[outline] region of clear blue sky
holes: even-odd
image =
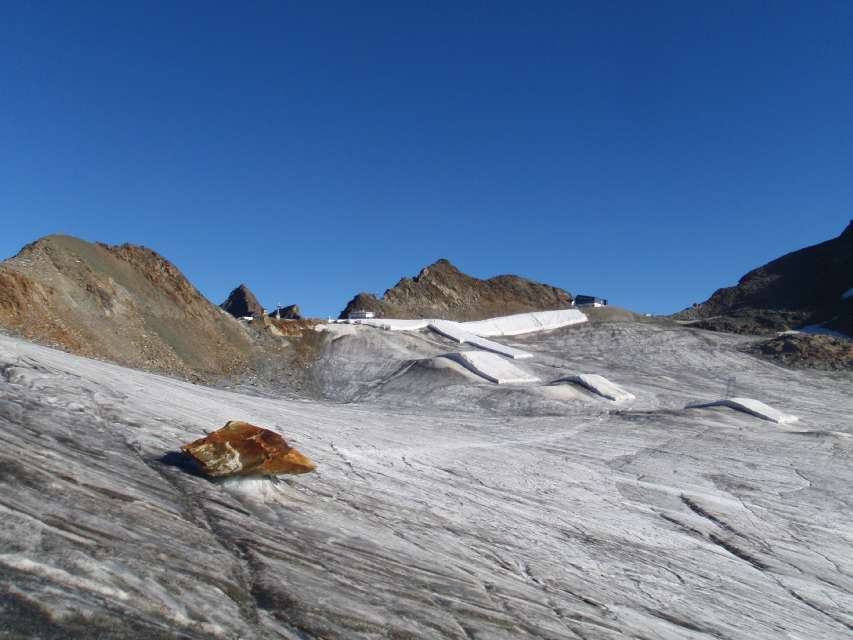
[[[235,286],[245,281],[267,305],[296,302],[310,315],[336,314],[356,291],[381,291],[442,256],[479,278],[513,272],[641,311],[669,313],[700,300],[771,257],[839,235],[853,213],[853,2],[665,2],[111,3],[3,3],[0,13],[0,255],[6,257],[42,234],[65,233],[91,240],[145,244],[169,258],[216,304]]]

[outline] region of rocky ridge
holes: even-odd
[[[404,278],[380,297],[367,293],[359,293],[347,304],[339,317],[346,318],[352,311],[373,311],[377,317],[400,318],[439,318],[458,321],[482,320],[486,318],[525,312],[568,308],[572,306],[573,296],[565,290],[513,275],[500,275],[484,280],[470,276],[462,272],[444,258],[422,269],[415,278]]]
[[[837,370],[853,369],[853,340],[830,335],[824,335],[797,333],[786,333],[771,339],[749,344],[743,350],[748,353],[770,360],[787,367],[804,369]]]
[[[268,314],[271,318],[275,318],[285,320],[300,320],[304,319],[299,306],[295,304],[280,307],[272,311]]]
[[[251,365],[254,355],[254,340],[250,333],[202,295],[172,263],[150,249],[130,244],[116,246],[88,242],[62,234],[42,238],[26,246],[14,257],[0,262],[0,327],[23,337],[82,355],[110,361],[136,368],[207,381],[238,375]]]
[[[770,334],[816,324],[853,336],[853,297],[842,298],[853,285],[853,220],[845,230],[836,238],[792,252],[753,270],[742,277],[736,286],[718,289],[708,300],[676,314],[677,319],[694,321],[694,327],[737,333]]]

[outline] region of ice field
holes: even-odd
[[[533,355],[516,361],[482,350],[530,378],[520,383],[494,384],[458,361],[472,348],[429,330],[387,331],[372,326],[330,325],[321,357],[307,373],[311,395],[290,399],[204,387],[67,354],[0,336],[0,482],[0,638],[360,638],[742,640],[848,639],[853,628],[853,375],[786,370],[736,350],[746,338],[651,322],[592,322],[498,339],[501,344]],[[211,481],[197,474],[177,449],[236,418],[278,431],[319,465],[316,473],[290,478]],[[727,388],[800,420],[781,425],[725,406],[687,410],[686,405],[719,401]],[[571,377],[597,375],[632,398],[609,399]]]

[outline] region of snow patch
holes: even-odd
[[[278,497],[278,493],[277,486],[278,482],[277,478],[268,476],[234,476],[221,479],[216,482],[230,492],[253,500],[262,503],[275,502]]]
[[[696,403],[688,405],[686,408],[708,408],[722,406],[729,407],[772,422],[780,424],[786,424],[795,422],[799,419],[797,416],[786,414],[766,404],[751,398],[734,397],[706,403]]]

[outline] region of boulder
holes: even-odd
[[[270,475],[307,473],[316,469],[316,465],[299,451],[290,446],[284,438],[275,432],[241,421],[229,421],[224,427],[180,448],[201,464],[202,469],[207,475],[218,477],[237,475]]]

